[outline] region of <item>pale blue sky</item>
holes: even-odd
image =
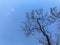
[[[0,45],[39,45],[38,40],[37,42],[37,37],[34,36],[34,37],[27,38],[25,37],[23,32],[22,32],[20,28],[22,21],[24,21],[25,17],[26,10],[27,11],[31,11],[33,9],[37,9],[41,8],[48,9],[51,7],[55,7],[55,6],[59,7],[60,5],[60,0],[0,0]]]

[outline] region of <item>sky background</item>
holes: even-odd
[[[51,7],[55,7],[55,6],[59,7],[60,5],[60,0],[0,0],[0,45],[40,45],[37,40],[38,37],[37,36],[33,36],[29,38],[27,38],[24,36],[24,32],[20,30],[23,30],[19,27],[22,25],[22,21],[26,20],[25,19],[25,14],[27,11],[31,11],[33,9],[38,9],[43,8],[47,10],[48,9]]]

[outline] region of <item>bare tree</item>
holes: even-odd
[[[29,14],[27,11],[26,15],[26,19],[24,25],[25,23],[23,30],[24,28],[25,34],[27,37],[31,35],[31,33],[32,35],[34,31],[39,32],[37,33],[42,34],[43,37],[44,35],[45,41],[41,39],[39,39],[39,43],[42,43],[44,45],[52,45],[52,40],[51,42],[52,35],[49,31],[47,26],[51,25],[51,24],[55,23],[56,20],[60,18],[60,12],[58,12],[56,8],[50,8],[50,14],[46,13],[44,13],[43,9],[32,10]]]

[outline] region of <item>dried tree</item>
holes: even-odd
[[[34,31],[38,32],[38,33],[43,35],[45,39],[45,43],[44,40],[40,39],[39,38],[39,42],[45,45],[52,45],[51,36],[52,38],[52,36],[48,29],[45,29],[49,27],[46,27],[53,23],[58,19],[60,18],[60,12],[57,12],[56,8],[50,8],[50,15],[48,17],[48,14],[44,13],[43,9],[32,10],[29,14],[27,11],[26,15],[26,19],[24,24],[24,28],[23,28],[25,32],[25,34],[27,37],[31,35],[31,33],[32,35]]]

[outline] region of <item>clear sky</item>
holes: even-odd
[[[39,45],[38,40],[37,42],[37,37],[33,36],[35,37],[26,38],[24,35],[24,32],[22,32],[20,27],[22,24],[22,20],[23,22],[25,18],[25,14],[27,11],[31,11],[33,9],[37,9],[41,8],[48,9],[51,7],[55,7],[55,6],[59,7],[60,5],[60,0],[0,0],[0,45]]]

